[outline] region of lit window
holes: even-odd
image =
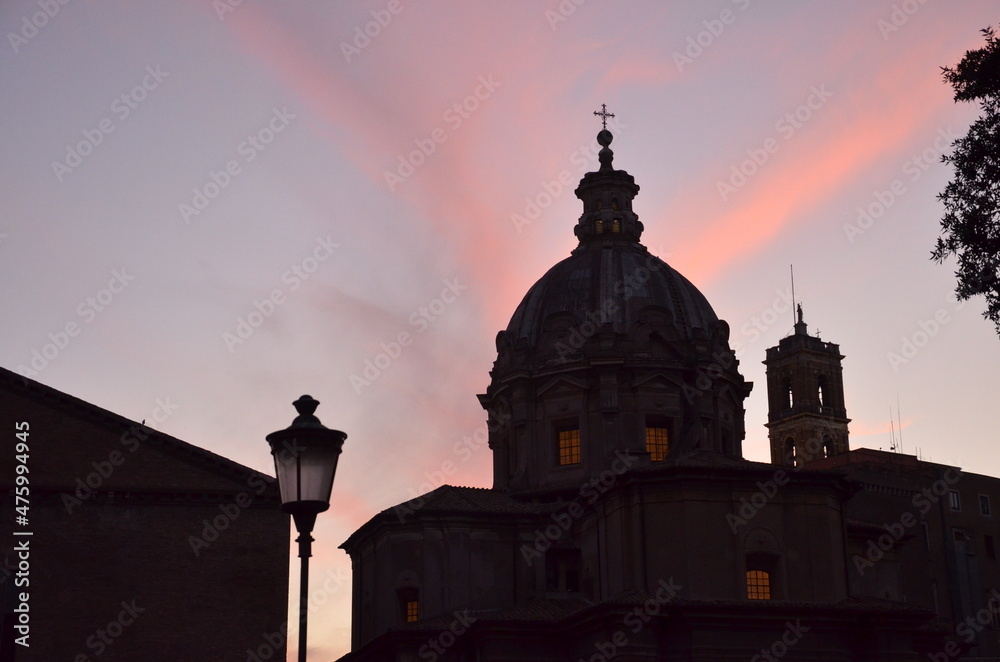
[[[580,434],[579,429],[567,429],[558,432],[558,461],[559,465],[579,464],[580,460]]]
[[[980,511],[983,516],[990,516],[991,512],[989,496],[987,495],[979,495]]]
[[[612,222],[612,233],[621,233],[621,223],[620,219],[615,218]]]
[[[646,427],[646,450],[650,455],[651,460],[656,461],[661,461],[666,459],[669,447],[668,442],[668,431],[666,427]]]
[[[949,492],[949,499],[950,509],[954,511],[961,511],[961,505],[960,496],[958,491],[953,490]]]
[[[603,221],[601,220],[596,220],[595,223],[595,232],[598,233],[602,233],[603,231]]]
[[[750,599],[767,600],[771,599],[771,585],[770,574],[763,570],[748,570],[746,574],[747,584],[747,597]]]
[[[413,586],[405,586],[397,590],[400,616],[404,622],[414,622],[420,619],[419,594],[419,589]]]

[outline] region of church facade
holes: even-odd
[[[794,333],[766,353],[772,463],[744,460],[744,401],[751,391],[729,341],[729,328],[694,285],[640,244],[643,226],[632,206],[639,188],[631,174],[613,167],[612,134],[605,129],[598,134],[600,168],[584,176],[575,192],[584,208],[574,230],[579,246],[531,287],[496,340],[497,356],[481,403],[488,417],[494,474],[492,489],[446,486],[374,516],[342,545],[353,561],[352,651],[341,660],[571,661],[584,660],[881,660],[954,659],[971,651],[992,654],[990,628],[982,626],[970,643],[954,630],[963,613],[981,609],[999,577],[963,566],[966,587],[951,597],[959,572],[951,560],[935,565],[937,592],[919,588],[921,563],[940,557],[938,546],[911,555],[924,525],[908,526],[880,555],[866,556],[870,539],[879,551],[896,507],[946,471],[938,465],[899,467],[907,489],[885,488],[877,467],[885,458],[850,450],[839,346],[810,336],[800,313]],[[944,549],[946,534],[935,529],[932,542]],[[996,480],[983,477],[986,492],[997,493]]]

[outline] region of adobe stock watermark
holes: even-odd
[[[873,191],[874,201],[863,207],[857,207],[857,219],[852,223],[844,223],[843,228],[846,237],[850,243],[854,243],[855,239],[869,230],[901,196],[907,192],[909,184],[915,182],[933,165],[940,161],[941,156],[950,145],[961,136],[953,132],[950,126],[944,129],[938,129],[938,135],[932,146],[928,147],[921,152],[910,157],[901,166],[901,177],[895,178],[886,189]]]
[[[777,137],[772,136],[764,140],[760,147],[753,147],[746,150],[748,158],[732,166],[727,180],[718,180],[715,186],[724,202],[741,188],[763,167],[780,148],[782,143]],[[809,94],[803,103],[777,120],[774,125],[775,133],[784,141],[788,141],[825,106],[828,101],[834,94],[827,89],[825,84],[811,86]]]
[[[597,142],[580,144],[568,157],[569,167],[562,169],[553,180],[543,180],[540,184],[541,191],[533,196],[525,197],[525,206],[522,213],[512,213],[510,217],[515,230],[520,234],[525,226],[530,225],[539,219],[543,211],[547,209],[565,192],[574,190],[575,180],[588,170],[596,157],[598,157],[601,147]],[[608,119],[609,130],[613,129],[615,135],[621,135],[628,127],[615,117]]]
[[[179,203],[178,208],[181,217],[185,224],[190,224],[192,218],[200,215],[232,183],[233,179],[242,173],[244,166],[254,161],[291,123],[298,116],[287,111],[287,105],[279,109],[273,107],[271,115],[263,127],[247,136],[236,148],[237,153],[244,160],[230,159],[220,170],[209,170],[209,180],[201,186],[195,186],[192,190],[191,204]]]
[[[468,615],[468,610],[452,612],[453,618],[448,627],[436,635],[429,638],[418,650],[418,654],[421,659],[430,662],[434,662],[449,649],[456,644],[460,637],[468,632],[469,627],[479,619]]]
[[[437,470],[424,472],[425,482],[409,489],[409,496],[407,501],[394,507],[393,511],[399,523],[403,523],[410,516],[425,505],[428,493],[446,484],[447,478],[457,472],[460,465],[468,462],[480,450],[488,446],[490,432],[501,431],[507,427],[511,418],[509,414],[501,414],[491,410],[486,424],[476,428],[470,435],[465,435],[452,445],[452,452],[458,459],[457,463],[451,459],[442,461]]]
[[[916,526],[929,511],[949,492],[951,487],[959,482],[962,477],[961,471],[954,467],[950,467],[942,473],[942,477],[934,481],[930,487],[925,487],[911,498],[911,506],[919,513],[919,517],[910,510],[905,511],[898,520],[891,524],[883,524],[883,529],[887,532],[874,539],[869,539],[864,555],[856,554],[851,558],[860,576],[882,559],[904,536],[908,530]]]
[[[82,324],[75,321],[69,321],[61,329],[47,334],[48,341],[40,347],[31,350],[31,357],[26,364],[19,364],[16,369],[22,377],[35,378],[62,353],[67,349],[72,339],[80,336],[85,325],[92,323],[100,313],[107,309],[136,277],[127,271],[127,267],[112,270],[108,285],[80,302],[76,308],[77,316],[82,319]]]
[[[723,347],[714,351],[709,362],[700,364],[696,368],[693,383],[685,382],[681,388],[689,405],[694,404],[699,398],[712,389],[715,382],[734,366],[745,347],[743,343],[737,341],[732,343],[732,349]],[[792,306],[791,289],[785,290],[778,289],[773,303],[758,315],[754,315],[740,326],[741,333],[750,338],[748,342],[752,344],[760,337],[761,333],[778,323],[781,314],[786,313]]]
[[[106,456],[90,463],[93,471],[76,478],[75,487],[72,493],[60,492],[60,498],[67,513],[71,514],[87,500],[96,494],[117,468],[123,465],[128,457],[139,449],[141,443],[149,438],[149,430],[144,421],[133,425],[119,437],[119,443],[128,453],[127,455],[117,448],[111,450]],[[157,425],[167,420],[179,407],[167,397],[155,399],[155,406],[149,416]]]
[[[38,0],[37,4],[40,10],[31,14],[22,16],[19,32],[8,32],[7,37],[15,54],[19,53],[21,48],[38,35],[40,30],[47,26],[52,18],[59,14],[63,6],[69,4],[70,0]]]
[[[661,578],[658,582],[658,587],[655,594],[641,605],[636,607],[623,618],[622,627],[618,629],[606,640],[595,644],[596,653],[587,658],[579,658],[577,662],[609,662],[617,657],[621,649],[628,645],[630,640],[630,635],[638,634],[650,621],[662,611],[663,607],[673,600],[683,587],[679,584],[675,584],[671,576],[667,581]]]
[[[140,614],[146,611],[145,607],[138,606],[136,598],[129,601],[121,601],[121,610],[104,626],[98,629],[84,641],[86,648],[94,652],[90,654],[78,653],[74,658],[74,662],[87,662],[93,658],[101,655],[107,650],[113,646],[117,639],[123,635],[127,627],[133,624]]]
[[[774,641],[769,647],[762,649],[750,659],[750,662],[774,662],[784,657],[790,649],[800,642],[803,637],[811,628],[802,625],[799,618],[793,623],[787,620],[785,624],[785,629],[779,638]]]
[[[480,107],[481,103],[489,99],[503,83],[493,80],[493,73],[485,77],[479,76],[477,85],[472,93],[450,106],[441,117],[447,128],[438,127],[432,130],[427,137],[414,139],[415,149],[406,154],[398,154],[398,166],[394,171],[384,170],[384,177],[389,190],[394,193],[397,186],[411,177],[437,150],[438,146],[446,142],[451,132],[457,131],[468,118]]]
[[[736,513],[726,513],[726,520],[733,534],[737,533],[740,528],[748,524],[777,494],[779,490],[790,482],[791,478],[785,467],[790,466],[793,472],[801,470],[805,463],[798,462],[795,449],[791,449],[784,454],[783,458],[784,466],[776,470],[769,480],[756,482],[757,489],[749,498],[741,496]],[[814,437],[805,442],[803,449],[808,457],[816,457],[823,449],[823,443],[821,439]]]
[[[243,4],[244,0],[213,0],[212,7],[214,10],[219,21],[224,21],[227,14],[231,13]]]
[[[377,9],[369,10],[373,20],[368,21],[362,26],[355,26],[352,42],[341,41],[339,47],[347,63],[351,62],[353,58],[361,54],[383,31],[404,8],[400,0],[389,0],[384,9]]]
[[[235,353],[237,348],[245,343],[265,321],[275,314],[277,308],[287,300],[285,288],[275,288],[262,300],[255,299],[251,304],[253,309],[244,316],[237,317],[233,332],[226,331],[222,334],[222,338],[230,354]],[[294,292],[318,270],[319,266],[333,255],[333,251],[341,246],[328,235],[325,239],[317,236],[313,252],[291,267],[282,274],[281,282],[288,286],[288,292]]]
[[[966,617],[955,627],[955,634],[967,645],[971,644],[982,630],[991,625],[994,621],[996,613],[1000,612],[1000,592],[992,588],[987,604],[974,615]],[[962,648],[956,641],[950,641],[945,644],[943,651],[928,654],[928,658],[933,662],[948,662],[952,659],[960,656],[963,652]],[[974,659],[987,659],[985,658],[970,658]]]
[[[546,10],[544,16],[551,30],[555,31],[559,25],[567,20],[574,15],[579,7],[587,2],[587,0],[560,0],[555,11],[551,10]]]
[[[604,325],[613,321],[614,317],[620,310],[620,302],[622,295],[627,298],[644,285],[664,264],[651,254],[646,259],[644,264],[623,279],[616,282],[613,287],[613,294],[602,301],[601,306],[596,310],[588,311],[583,321],[570,328],[565,338],[555,342],[554,348],[558,355],[558,363],[569,361],[571,356],[575,356],[588,340],[594,336]]]
[[[379,343],[380,351],[373,356],[364,360],[362,374],[352,373],[349,378],[356,395],[360,395],[362,390],[376,381],[403,353],[404,349],[412,344],[414,337],[409,331],[401,331],[392,341]],[[445,280],[440,295],[419,307],[408,317],[409,324],[416,330],[417,335],[425,332],[468,287],[460,283],[458,277]]]
[[[898,373],[902,367],[906,365],[918,355],[922,349],[930,343],[952,319],[948,309],[942,307],[936,310],[930,318],[917,321],[917,329],[900,337],[900,345],[898,351],[890,351],[885,355],[894,373]],[[952,311],[959,311],[966,305],[966,300],[953,303]]]
[[[240,516],[243,510],[250,507],[256,498],[265,492],[267,485],[262,474],[254,472],[247,480],[247,486],[254,489],[252,495],[245,491],[238,493],[231,502],[218,504],[219,513],[210,519],[202,519],[200,535],[188,535],[188,542],[195,557],[199,557],[202,551],[218,540],[222,533],[228,529]],[[279,459],[286,461],[289,456],[294,457],[300,450],[293,440],[290,447],[286,441],[286,448],[280,452]]]
[[[542,558],[547,550],[567,533],[575,521],[584,516],[587,511],[585,506],[592,506],[602,495],[613,487],[619,476],[627,472],[639,457],[625,455],[616,450],[615,455],[616,459],[612,462],[611,468],[603,471],[582,484],[576,497],[550,516],[554,523],[543,528],[536,529],[532,545],[523,542],[519,550],[526,564],[530,567],[536,559]]]
[[[676,67],[681,74],[686,66],[692,64],[725,32],[726,28],[736,22],[738,14],[728,8],[722,10],[717,18],[707,19],[701,22],[705,29],[687,37],[684,52],[674,51],[672,55]],[[744,11],[751,5],[751,0],[730,0],[740,11]]]
[[[325,605],[329,597],[339,592],[350,578],[350,574],[342,567],[338,567],[336,572],[328,568],[322,578],[322,584],[315,588],[311,589],[307,601],[307,613],[312,613],[321,606]],[[263,633],[262,637],[263,643],[245,650],[247,655],[246,662],[266,662],[275,657],[288,640],[289,624],[286,620],[276,631]],[[319,583],[313,580],[313,586]]]
[[[739,327],[741,335],[747,339],[747,344],[752,344],[758,340],[762,333],[766,332],[777,324],[783,315],[790,311],[793,303],[791,288],[775,290],[776,296],[769,307],[763,310],[760,314],[753,316]],[[734,350],[739,354],[743,347],[742,343],[735,343]]]
[[[737,513],[727,513],[725,518],[733,534],[737,533],[739,529],[749,523],[778,492],[780,488],[789,483],[790,477],[785,469],[777,469],[769,480],[756,482],[757,490],[749,497],[740,497]]]
[[[161,71],[160,65],[152,66],[145,67],[146,75],[132,89],[116,98],[110,105],[110,111],[115,117],[105,117],[98,121],[96,127],[82,130],[83,139],[74,144],[65,144],[66,156],[60,161],[52,160],[51,166],[58,182],[62,183],[67,176],[75,171],[96,149],[117,127],[116,121],[121,122],[126,120],[148,96],[154,90],[169,76],[170,72]]]
[[[901,3],[892,5],[892,10],[889,15],[888,20],[884,19],[880,19],[875,23],[885,42],[889,39],[889,35],[897,31],[908,23],[911,17],[916,14],[923,5],[926,4],[927,0],[904,0]]]

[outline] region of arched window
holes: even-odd
[[[784,440],[783,459],[786,465],[795,466],[797,458],[794,438],[789,437]]]
[[[612,220],[612,233],[621,233],[621,223],[620,219],[616,218]]]
[[[828,407],[832,406],[829,400],[828,383],[826,375],[820,375],[818,379],[818,404],[822,407]]]
[[[783,382],[782,388],[786,398],[786,405],[788,409],[792,409],[794,405],[794,400],[792,386],[790,379],[786,378]]]
[[[748,599],[763,600],[775,599],[775,581],[777,558],[771,554],[761,553],[751,553],[746,556],[746,590]]]
[[[827,458],[832,457],[835,453],[834,442],[830,436],[827,435],[823,437],[823,457]]]
[[[595,232],[599,234],[603,232],[603,221],[599,219],[595,221]]]

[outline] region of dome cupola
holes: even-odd
[[[632,207],[639,188],[631,174],[613,168],[612,133],[605,128],[598,135],[600,169],[585,174],[575,192],[584,209],[573,231],[580,242],[568,257],[556,264],[531,287],[496,340],[498,354],[487,393],[478,397],[490,416],[490,446],[494,452],[494,486],[515,493],[551,493],[579,489],[581,482],[624,464],[652,467],[688,450],[703,449],[741,459],[744,428],[742,403],[752,387],[738,372],[736,355],[729,346],[729,325],[717,317],[706,297],[689,281],[639,242],[644,227]],[[605,107],[598,115],[609,117]]]

